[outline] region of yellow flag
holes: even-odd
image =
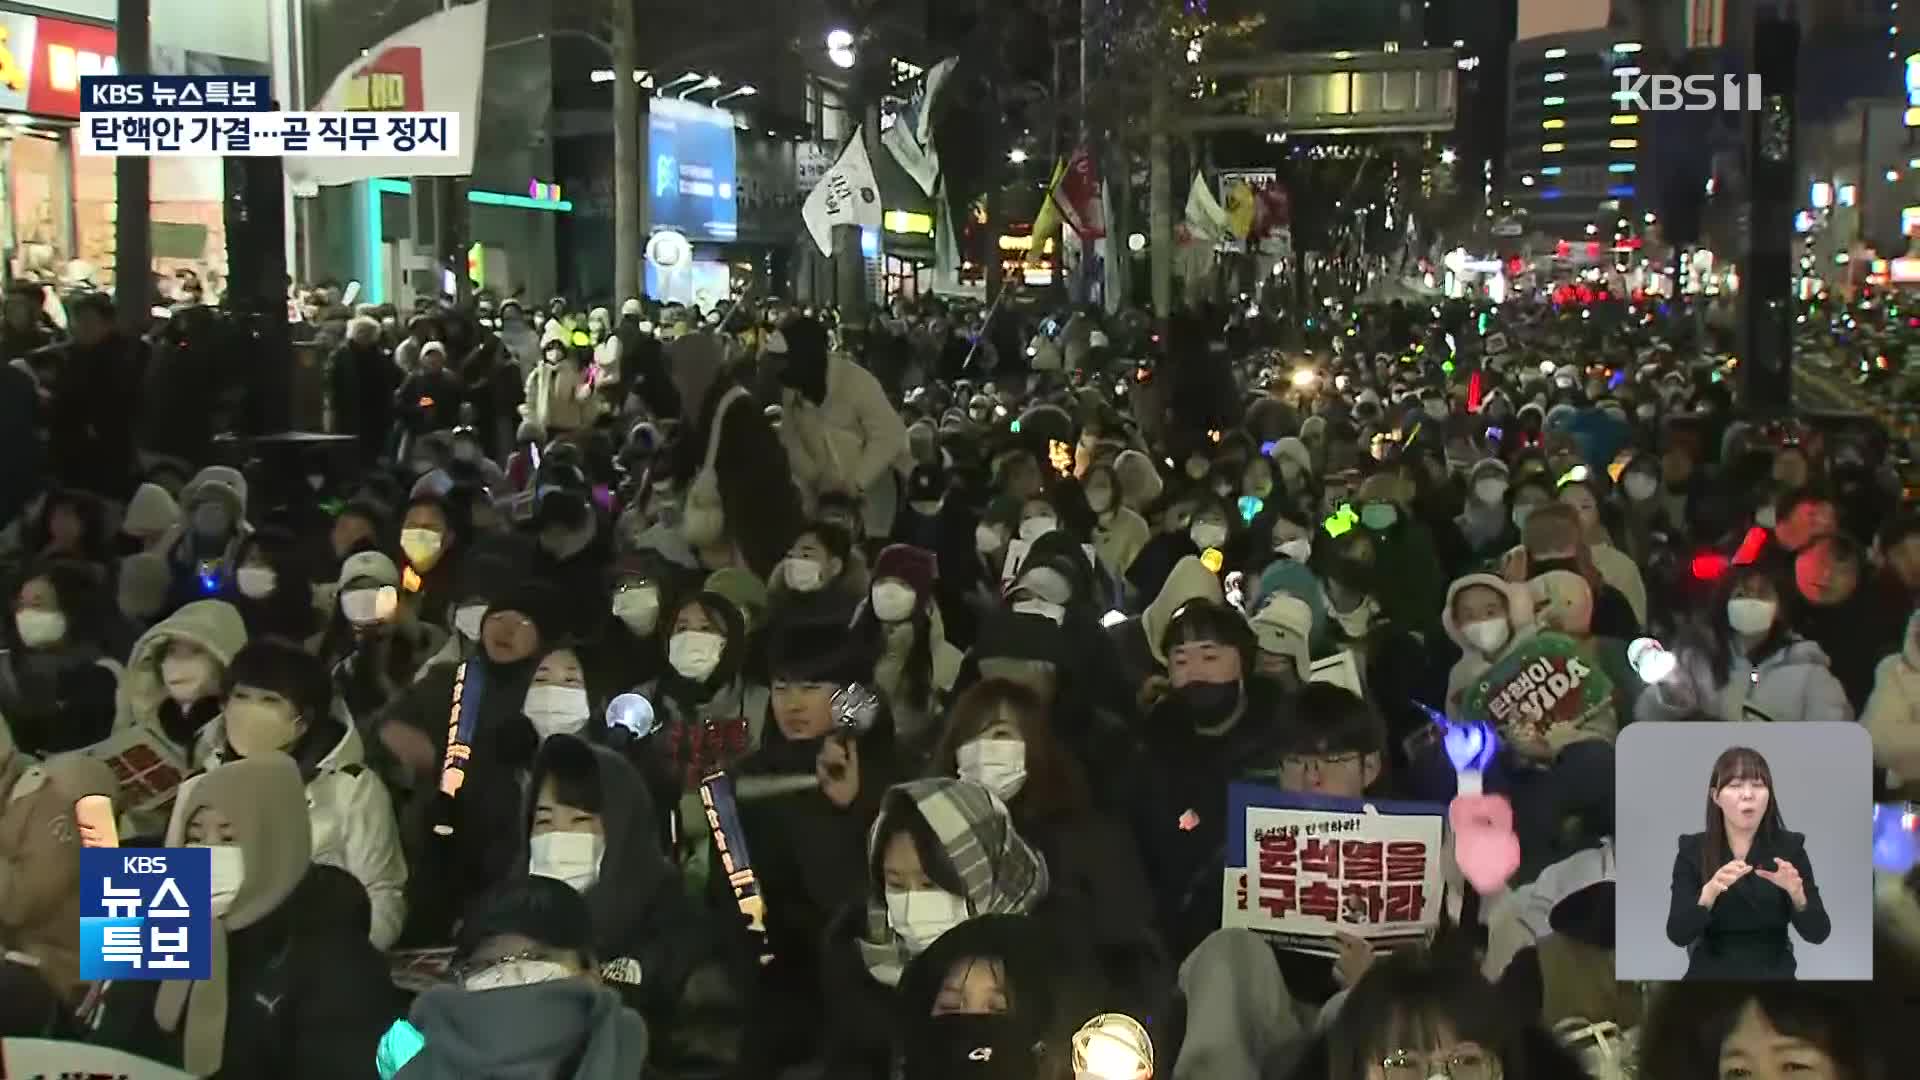
[[[1066,161],[1057,162],[1047,189],[1043,203],[1036,215],[1031,234],[1032,242],[1023,261],[1029,262],[1043,255],[1046,241],[1059,232],[1061,221],[1056,202],[1059,187],[1066,170]]]
[[[1235,239],[1245,239],[1251,231],[1255,214],[1255,195],[1249,184],[1243,180],[1233,182],[1226,190],[1226,210],[1229,231]]]

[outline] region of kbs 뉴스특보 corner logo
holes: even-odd
[[[210,854],[207,848],[85,848],[81,850],[81,978],[87,980],[195,980],[210,978],[212,916]]]

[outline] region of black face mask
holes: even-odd
[[[1181,716],[1197,730],[1218,728],[1230,719],[1240,702],[1241,687],[1238,682],[1218,683],[1196,682],[1172,689],[1171,700]]]

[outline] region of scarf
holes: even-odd
[[[893,815],[916,811],[928,825],[943,854],[959,876],[971,917],[993,914],[1026,914],[1045,898],[1051,884],[1046,859],[1015,832],[1008,809],[998,796],[979,784],[950,778],[933,778],[909,782],[891,789],[870,833],[869,852]],[[874,979],[889,987],[897,986],[913,956],[889,924],[884,888],[875,880],[869,888],[866,934],[858,943],[863,962]]]

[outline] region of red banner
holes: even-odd
[[[28,77],[27,111],[35,114],[77,119],[81,113],[80,77],[86,75],[117,74],[116,33],[112,28],[39,17],[36,22],[31,58],[25,61]]]

